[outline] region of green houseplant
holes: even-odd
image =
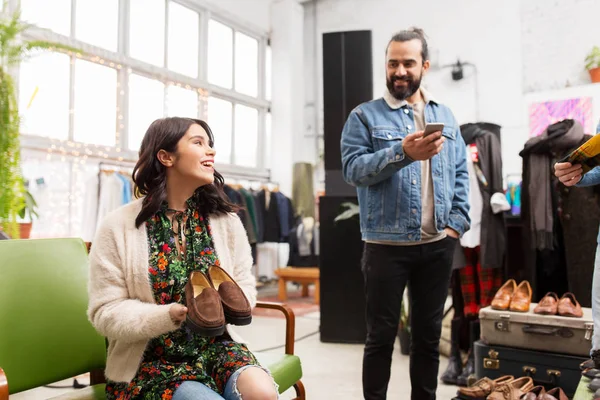
[[[35,50],[60,49],[74,51],[74,49],[57,44],[44,41],[28,41],[23,39],[23,33],[31,26],[20,20],[20,12],[16,12],[11,16],[0,17],[0,228],[14,238],[19,238],[19,227],[17,219],[32,197],[27,195],[25,189],[21,172],[20,159],[20,119],[17,98],[17,90],[13,78],[10,74],[11,68],[30,57]]]
[[[38,206],[36,200],[26,188],[23,194],[24,200],[23,205],[18,214],[20,218],[27,222],[20,222],[19,225],[20,228],[19,233],[21,239],[26,239],[30,237],[33,221],[35,218],[39,218],[39,215],[37,211]]]
[[[594,46],[591,50],[586,57],[585,62],[585,66],[589,73],[591,79],[593,83],[600,83],[600,49],[598,46]]]

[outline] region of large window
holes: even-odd
[[[129,49],[130,56],[145,62],[158,66],[164,66],[164,50],[165,36],[164,32],[165,24],[165,0],[130,0]]]
[[[164,85],[159,81],[155,80],[135,74],[130,74],[129,79],[129,141],[128,145],[130,150],[137,150],[146,131],[149,126],[155,119],[160,118],[164,115]]]
[[[168,69],[193,77],[198,77],[199,25],[199,14],[194,11],[175,3],[170,3],[168,12],[169,16],[168,49]]]
[[[109,146],[116,146],[116,125],[115,112],[117,105],[117,70],[87,61],[77,60],[74,65],[75,69],[74,106],[73,112],[74,120],[73,137],[75,141],[79,142]]]
[[[19,80],[20,86],[19,95],[20,111],[22,119],[22,132],[26,134],[41,136],[57,139],[69,139],[69,100],[70,66],[69,56],[62,54],[50,53],[36,54],[27,61],[21,64]]]
[[[226,88],[232,88],[233,78],[233,29],[221,23],[214,20],[210,20],[209,25],[208,66],[208,79],[210,83]]]
[[[19,66],[19,103],[21,107],[23,142],[53,150],[69,147],[81,149],[81,154],[135,160],[144,134],[152,121],[167,116],[180,116],[207,120],[215,136],[218,164],[227,164],[231,171],[260,172],[266,167],[259,153],[259,143],[264,143],[270,88],[270,63],[266,32],[255,32],[212,13],[211,9],[189,1],[159,0],[21,0],[21,17],[35,26],[24,35],[30,40],[50,40],[79,50],[72,52],[47,52],[36,55]]]

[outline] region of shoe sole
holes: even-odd
[[[202,336],[211,337],[215,337],[223,335],[225,331],[225,325],[220,326],[212,328],[204,327],[198,325],[192,320],[187,316],[186,320],[191,329],[196,333]]]
[[[251,324],[252,320],[252,315],[243,317],[232,316],[225,313],[225,318],[227,323],[233,325],[239,326],[243,326]]]

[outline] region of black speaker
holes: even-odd
[[[320,302],[320,338],[322,342],[365,344],[366,335],[365,302],[364,280],[361,269],[361,261],[363,249],[359,224],[358,216],[337,222],[333,220],[345,209],[341,206],[345,202],[356,202],[356,197],[330,196],[324,196],[319,199],[320,233],[320,252],[319,256],[321,297]]]
[[[324,162],[326,173],[326,194],[336,196],[355,195],[355,189],[342,180],[340,142],[342,129],[350,112],[358,105],[373,98],[372,58],[371,31],[349,31],[323,34],[323,73],[324,107]]]

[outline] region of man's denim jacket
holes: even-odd
[[[360,224],[363,241],[383,241],[412,242],[421,240],[421,164],[410,159],[403,151],[403,139],[415,130],[413,111],[408,103],[398,101],[387,93],[384,97],[360,105],[350,113],[342,133],[341,148],[343,175],[346,182],[357,187],[360,210]],[[468,195],[469,181],[466,158],[466,147],[458,125],[449,108],[434,101],[422,91],[426,100],[424,112],[425,122],[437,122],[444,123],[443,135],[446,139],[442,152],[431,159],[431,168],[434,190],[434,217],[437,230],[441,231],[448,226],[462,235],[470,228]]]

